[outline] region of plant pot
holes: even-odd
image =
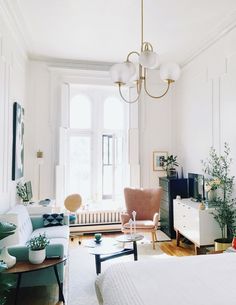
[[[40,264],[45,260],[46,254],[46,249],[38,250],[33,250],[29,249],[29,261],[33,264]]]
[[[215,251],[220,251],[224,250],[223,251],[230,247],[232,244],[232,240],[230,239],[226,239],[220,238],[218,239],[217,239],[213,242],[215,242]]]
[[[175,168],[171,168],[167,170],[167,177],[170,178],[177,178],[177,172]]]

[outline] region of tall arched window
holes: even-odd
[[[123,102],[121,102],[119,98],[115,97],[108,97],[104,102],[104,129],[119,130],[125,129],[124,128],[124,107]]]
[[[116,88],[106,86],[80,85],[73,85],[71,92],[72,96],[70,102],[68,140],[68,158],[66,172],[67,194],[72,193],[81,193],[84,203],[99,202],[117,202],[119,198],[123,198],[123,188],[126,183],[127,157],[128,151],[126,141],[125,108],[124,103],[120,101],[116,92]]]
[[[81,94],[78,94],[71,99],[70,106],[70,128],[86,129],[90,129],[91,127],[91,102],[89,98],[85,95]]]

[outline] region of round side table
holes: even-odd
[[[39,264],[32,264],[28,261],[20,261],[15,264],[12,268],[4,270],[3,273],[8,274],[16,274],[18,275],[17,280],[16,290],[15,301],[15,305],[17,304],[19,290],[21,282],[21,278],[24,273],[26,273],[40,270],[48,268],[53,268],[59,289],[59,301],[62,301],[65,305],[65,301],[62,288],[62,284],[60,282],[59,276],[58,274],[57,265],[66,261],[66,260],[65,256],[64,258],[52,258],[45,259],[43,263]]]

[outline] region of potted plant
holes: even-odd
[[[218,192],[212,203],[214,207],[214,212],[212,212],[216,221],[219,225],[221,230],[221,237],[215,240],[215,250],[223,250],[227,248],[231,245],[233,236],[235,222],[236,216],[236,198],[232,198],[232,194],[234,182],[234,176],[230,176],[230,168],[232,161],[230,157],[230,150],[229,146],[226,142],[224,145],[224,152],[222,155],[218,155],[215,149],[211,147],[209,157],[206,162],[202,162],[204,166],[204,172],[211,177],[212,180],[217,181],[217,186]]]
[[[176,167],[180,165],[178,164],[177,160],[177,156],[170,155],[165,158],[163,158],[163,164],[162,166],[165,171],[166,171],[167,175],[167,177],[175,177],[177,176]]]
[[[28,200],[28,195],[26,185],[21,182],[18,182],[16,186],[17,191],[17,195],[22,199],[23,203],[28,203],[29,199]]]
[[[205,179],[205,188],[207,199],[210,202],[214,202],[217,197],[217,190],[219,187],[221,183],[221,182],[219,178],[214,178],[216,179]]]
[[[46,247],[49,243],[49,241],[46,236],[45,233],[44,234],[40,234],[37,236],[35,236],[32,238],[27,242],[27,246],[29,249],[29,261],[33,264],[39,264],[43,262],[46,256]]]

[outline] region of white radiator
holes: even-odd
[[[104,210],[98,211],[88,211],[84,210],[86,211],[79,211],[77,214],[77,223],[80,224],[95,224],[114,223],[120,223],[120,219],[121,211]]]
[[[73,232],[77,232],[90,233],[98,231],[119,231],[121,228],[120,216],[122,212],[123,211],[109,210],[102,210],[94,211],[86,210],[82,210],[77,212],[77,223],[75,224],[70,225],[70,231]]]

